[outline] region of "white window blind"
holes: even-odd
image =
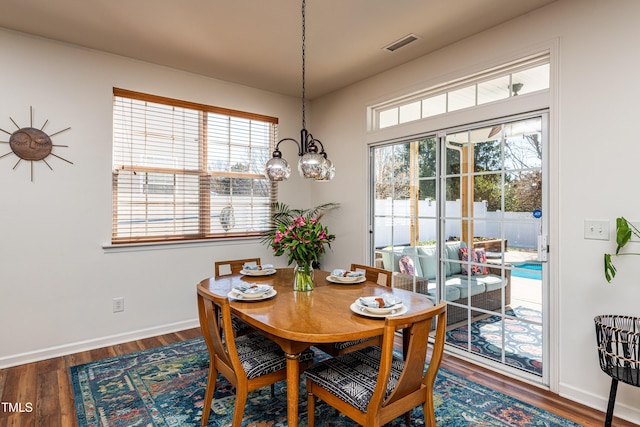
[[[113,157],[113,212],[112,243],[125,243],[255,236],[267,230],[270,222],[271,204],[277,200],[277,186],[269,182],[263,175],[264,165],[270,157],[277,135],[277,118],[236,111],[114,88]]]

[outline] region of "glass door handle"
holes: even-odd
[[[549,245],[548,244],[548,236],[545,234],[543,234],[538,236],[538,261],[545,262],[548,260]]]

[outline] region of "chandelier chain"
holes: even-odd
[[[280,144],[286,141],[290,141],[296,144],[298,148],[298,171],[302,177],[313,179],[317,181],[328,181],[332,180],[335,174],[335,169],[332,163],[328,158],[322,143],[311,135],[306,128],[306,7],[306,0],[301,0],[302,6],[301,10],[302,22],[301,54],[302,64],[301,98],[302,104],[302,128],[300,132],[300,141],[293,138],[285,138],[278,141],[273,152],[272,158],[268,161],[265,167],[265,174],[270,181],[275,182],[282,181],[288,179],[291,172],[291,168],[286,160],[282,158],[282,154],[279,148]]]
[[[306,0],[302,0],[302,128],[306,129],[305,104],[305,70],[306,72],[305,64],[306,54],[305,41],[306,37],[305,10]]]

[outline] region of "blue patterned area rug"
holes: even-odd
[[[71,367],[71,372],[76,412],[79,427],[92,426],[114,427],[121,426],[200,426],[201,414],[209,359],[205,344],[201,338],[191,340]],[[461,426],[580,426],[572,422],[487,388],[441,369],[436,381],[435,412],[438,426],[456,427]],[[272,399],[269,386],[250,393],[242,425],[254,427],[286,427],[286,384],[281,382],[276,385],[276,396]],[[215,394],[208,426],[230,426],[235,399],[234,390],[221,376]],[[316,408],[316,426],[356,426],[353,422],[319,401]],[[301,381],[300,426],[307,426],[305,382]],[[424,425],[422,407],[412,410],[412,426]],[[403,416],[386,425],[394,427],[405,426]],[[318,351],[316,356],[320,359],[328,356]]]
[[[504,325],[504,348],[506,364],[532,373],[541,376],[543,364],[542,357],[542,315],[540,311],[524,307],[516,307],[506,309],[506,313],[514,318],[505,318]],[[500,316],[488,316],[472,322],[471,327],[471,339],[469,343],[469,326],[465,325],[448,331],[446,335],[447,344],[452,344],[489,358],[500,361],[502,356],[502,325]]]

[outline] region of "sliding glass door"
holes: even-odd
[[[544,370],[545,349],[546,247],[547,222],[544,213],[547,209],[544,166],[547,116],[544,112],[443,131],[436,134],[372,147],[372,254],[377,265],[393,272],[395,286],[429,295],[435,301],[446,301],[448,305],[448,323],[447,343],[452,350],[543,383],[548,382]]]

